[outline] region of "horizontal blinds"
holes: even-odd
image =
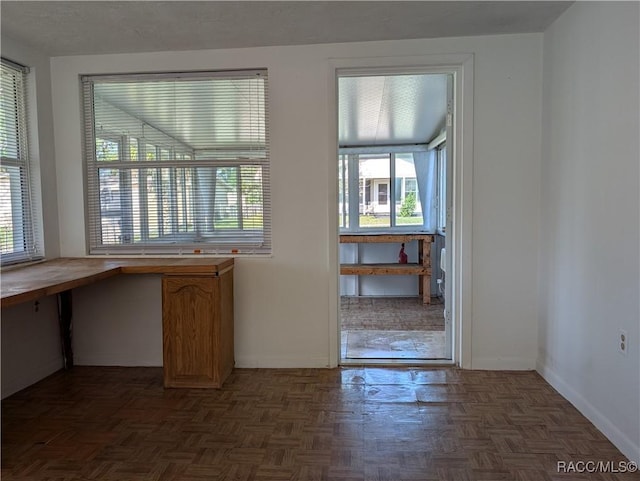
[[[263,70],[249,71],[83,77],[90,249],[92,253],[213,253],[218,254],[267,253],[271,252],[270,219],[267,73]]]
[[[31,168],[28,147],[26,96],[26,78],[27,68],[2,59],[1,65],[0,96],[0,150],[1,156],[0,179],[0,253],[3,265],[34,259],[42,255],[36,241],[40,236],[39,232],[34,232],[33,189],[30,172]]]

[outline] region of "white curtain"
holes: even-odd
[[[413,156],[418,187],[418,192],[423,214],[423,229],[429,233],[435,233],[437,226],[437,149],[421,152],[414,152]]]

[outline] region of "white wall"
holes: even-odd
[[[73,324],[74,362],[79,365],[108,365],[115,364],[123,366],[162,366],[162,331],[158,328],[161,323],[162,310],[158,295],[161,290],[161,276],[145,275],[136,276],[122,275],[73,290]],[[142,306],[145,310],[144,315],[133,316]],[[104,320],[104,322],[95,322],[96,317]],[[117,303],[112,302],[117,298]]]
[[[4,398],[28,386],[61,369],[63,365],[59,336],[56,297],[50,296],[38,301],[37,310],[34,303],[25,303],[8,308],[2,309],[1,332],[1,397]]]
[[[59,241],[56,179],[54,156],[54,141],[49,57],[2,36],[2,56],[31,68],[27,86],[30,139],[30,154],[34,161],[35,168],[32,173],[40,187],[33,192],[36,202],[42,203],[42,218],[38,220],[44,233],[44,250],[46,257],[59,257]],[[2,356],[1,396],[5,397],[62,368],[62,358],[58,336],[56,298],[42,299],[37,314],[32,303],[2,310],[1,336]]]
[[[506,37],[491,49],[491,61],[481,62],[482,56],[476,56],[474,138],[472,282],[472,367],[478,369],[532,369],[535,365],[536,354],[537,282],[536,276],[537,264],[540,164],[542,71],[541,36],[528,36],[529,42],[512,42],[515,38]]]
[[[337,290],[330,289],[338,275],[338,265],[329,261],[337,223],[332,195],[337,184],[335,154],[327,149],[335,132],[329,132],[329,90],[330,58],[387,57],[471,52],[475,56],[473,228],[473,267],[472,290],[462,295],[473,295],[473,367],[531,369],[535,366],[536,351],[537,247],[539,187],[542,34],[304,46],[52,58],[52,67],[61,242],[63,256],[85,256],[79,74],[202,69],[269,68],[273,212],[273,256],[269,258],[239,258],[236,263],[236,359],[238,367],[327,366],[337,361],[330,358],[330,346],[338,340],[329,334],[338,314],[330,306],[336,306]],[[93,312],[89,318],[76,321],[85,329],[96,330],[113,320],[115,308],[122,296],[113,289],[86,290],[76,296],[78,302],[100,301],[105,308]],[[118,349],[120,338],[133,337],[120,329],[105,333],[96,343],[113,347],[111,359],[87,357],[85,362],[118,364],[138,353],[141,359],[151,359],[157,351],[142,339],[127,354]],[[158,332],[161,326],[152,306],[160,302],[160,291],[144,282],[136,287],[147,301],[129,307],[130,322],[156,323]],[[93,352],[98,344],[87,347],[87,353]]]
[[[544,67],[541,235],[540,260],[539,349],[538,371],[587,416],[631,459],[640,460],[640,388],[639,295],[640,291],[639,224],[639,74],[639,3],[578,2],[565,12],[544,34]],[[617,353],[618,331],[622,327],[628,334],[628,355]]]

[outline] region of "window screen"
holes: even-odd
[[[271,252],[270,218],[267,71],[248,71],[137,75],[93,76],[83,78],[84,98],[88,221],[90,253],[175,254],[205,253],[222,254],[258,254]]]
[[[27,68],[2,59],[1,67],[0,102],[0,149],[1,155],[0,178],[0,254],[3,265],[30,260],[41,256],[34,225],[34,218],[28,141],[26,105],[26,86]]]

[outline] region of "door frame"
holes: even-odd
[[[451,239],[453,255],[448,251],[446,261],[447,282],[451,290],[450,315],[452,344],[452,361],[456,366],[471,369],[472,337],[472,291],[471,287],[472,251],[473,110],[473,86],[474,54],[444,54],[420,56],[339,58],[329,59],[328,78],[328,96],[329,130],[327,151],[329,200],[328,205],[328,257],[330,273],[329,280],[329,354],[329,367],[337,367],[340,360],[339,271],[338,182],[338,170],[336,166],[338,151],[338,78],[341,73],[383,74],[406,73],[448,73],[454,76],[454,94],[453,117],[454,141],[448,154],[451,158],[453,181],[451,223]]]

